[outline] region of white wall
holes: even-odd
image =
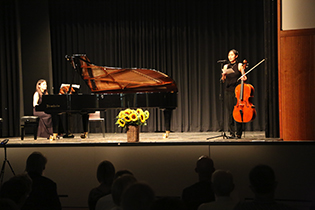
[[[315,0],[282,0],[282,25],[281,29],[283,30],[287,30],[306,29],[315,28]]]

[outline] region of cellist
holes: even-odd
[[[233,113],[234,105],[236,104],[237,100],[235,96],[235,90],[236,86],[240,83],[240,79],[238,82],[238,78],[242,76],[245,72],[245,66],[241,63],[239,63],[237,59],[239,55],[238,51],[234,49],[233,49],[229,51],[228,56],[229,63],[223,66],[221,81],[226,84],[225,85],[224,97],[225,105],[228,115],[228,132],[230,133],[230,137],[233,138],[241,138],[242,134],[242,123],[236,122],[233,117]],[[246,81],[247,79],[246,74],[241,80]],[[236,131],[235,128],[235,122],[236,124]]]

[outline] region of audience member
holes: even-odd
[[[274,194],[277,184],[275,177],[274,171],[270,166],[264,165],[257,165],[250,171],[249,175],[250,187],[254,195],[254,200],[250,202],[241,202],[235,206],[234,210],[245,210],[249,209],[254,210],[262,209],[281,210],[287,210],[292,209],[284,204],[277,203],[274,198]]]
[[[26,171],[32,180],[32,189],[30,194],[22,208],[24,210],[44,209],[47,210],[61,210],[61,205],[57,191],[57,186],[55,182],[48,178],[43,175],[47,161],[46,157],[42,153],[38,152],[34,152],[27,158],[26,165]]]
[[[132,172],[131,172],[128,170],[120,170],[116,172],[113,184],[111,190],[111,194],[109,194],[100,198],[97,202],[96,205],[95,210],[110,210],[114,208],[115,209],[119,209],[120,200],[119,202],[114,202],[114,198],[119,187],[122,187],[120,183],[122,182],[121,180],[117,181],[117,179],[119,179],[123,176],[129,176],[133,178],[124,178],[123,180],[127,179],[126,183],[129,180],[136,180],[133,176]]]
[[[154,203],[151,209],[152,210],[186,210],[186,207],[184,203],[181,199],[172,197],[160,197],[162,198],[158,198]]]
[[[119,177],[126,174],[133,175],[133,174],[130,170],[124,169],[122,170],[120,170],[115,173],[114,180],[115,180]]]
[[[89,194],[88,201],[88,205],[90,210],[95,210],[96,204],[98,200],[102,197],[107,195],[111,193],[111,187],[114,179],[115,173],[115,167],[110,161],[106,160],[102,162],[98,165],[97,172],[97,179],[100,184],[98,187],[92,189]]]
[[[112,188],[112,197],[114,204],[115,202],[115,207],[111,209],[114,210],[121,210],[121,203],[122,195],[125,190],[129,186],[137,181],[135,177],[134,176],[129,174],[125,174],[117,178],[114,182]]]
[[[230,196],[231,193],[234,189],[234,185],[233,178],[232,174],[228,171],[221,170],[217,170],[213,173],[212,178],[212,184],[213,190],[215,194],[215,201],[202,204],[199,206],[198,210],[231,210],[235,207],[236,203]]]
[[[211,177],[213,172],[215,171],[214,166],[213,160],[207,156],[202,155],[197,161],[195,170],[198,175],[198,177],[199,181],[196,183],[184,189],[182,193],[182,199],[187,207],[188,210],[197,210],[200,204],[213,201],[215,200],[215,197],[212,188]]]
[[[151,187],[147,184],[139,182],[136,182],[127,187],[122,196],[121,201],[121,206],[123,210],[150,210],[151,207],[155,199],[155,194]]]
[[[7,181],[2,184],[0,191],[0,196],[1,200],[0,205],[0,209],[21,209],[21,208],[25,202],[31,191],[32,181],[28,175],[27,174],[23,174],[21,175],[17,175],[11,178]]]

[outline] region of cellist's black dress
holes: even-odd
[[[232,68],[234,71],[234,73],[228,74],[226,75],[225,86],[225,95],[224,99],[226,108],[228,115],[228,130],[230,133],[230,135],[234,137],[236,133],[236,136],[241,137],[242,133],[242,123],[239,123],[234,120],[233,115],[233,109],[237,102],[237,100],[235,96],[235,89],[238,84],[240,84],[240,81],[237,81],[239,77],[243,76],[242,75],[240,71],[238,69],[238,62],[237,62],[233,64],[228,64],[228,68]],[[236,131],[235,128],[235,122],[236,124]]]

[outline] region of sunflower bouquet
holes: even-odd
[[[118,118],[115,124],[118,124],[118,126],[124,128],[129,126],[130,125],[137,126],[142,125],[146,125],[146,121],[149,117],[149,111],[144,111],[140,108],[136,109],[137,110],[126,108],[128,109],[120,111],[116,118]]]

